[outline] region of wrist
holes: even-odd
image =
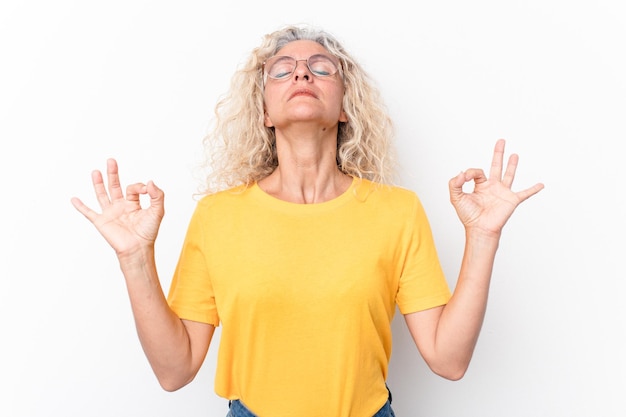
[[[469,227],[465,229],[466,241],[469,243],[476,243],[482,246],[493,246],[497,247],[501,236],[501,231],[491,231],[475,227]]]
[[[138,268],[143,269],[147,263],[153,262],[154,258],[154,244],[148,244],[146,245],[140,245],[134,248],[123,251],[116,254],[122,270],[126,271]]]

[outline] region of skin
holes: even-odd
[[[101,213],[94,211],[77,198],[72,199],[73,206],[92,223],[116,252],[126,283],[139,338],[144,351],[161,386],[168,391],[176,390],[192,381],[206,356],[214,331],[213,325],[179,319],[169,307],[159,281],[154,256],[155,241],[164,212],[164,193],[153,182],[132,184],[122,191],[116,160],[110,158],[107,162],[107,186],[100,171],[92,172],[92,181]],[[488,177],[481,169],[473,168],[460,173],[449,181],[450,200],[465,228],[466,244],[456,287],[448,305],[405,315],[406,323],[420,353],[432,371],[450,380],[460,379],[466,372],[478,339],[485,313],[494,259],[503,227],[518,205],[541,190],[542,183],[518,192],[511,191],[519,157],[513,153],[503,169],[505,140],[496,141],[491,166]],[[280,81],[268,79],[265,88],[265,125],[275,127],[279,166],[273,173],[259,182],[259,186],[266,192],[282,200],[303,204],[327,201],[343,193],[350,186],[351,178],[340,172],[336,165],[336,140],[339,123],[347,120],[341,106],[344,89],[340,76],[314,77],[303,62],[298,62],[298,66],[289,79]],[[285,46],[279,53],[301,60],[317,53],[328,53],[321,45],[310,41],[295,41]],[[140,195],[148,195],[151,203],[145,209],[140,206]],[[474,190],[469,193],[463,192],[463,184],[474,182]]]
[[[449,181],[450,200],[464,226],[466,238],[464,252],[456,287],[451,299],[446,305],[420,312],[405,315],[405,319],[413,339],[424,359],[433,372],[448,379],[457,380],[463,377],[469,365],[479,334],[485,314],[492,271],[502,229],[518,205],[545,187],[539,183],[527,189],[517,192],[511,190],[519,159],[516,154],[510,155],[505,171],[503,167],[505,141],[501,139],[496,142],[488,178],[482,169],[473,168],[461,173]],[[462,186],[468,182],[474,182],[474,190],[470,193],[463,192]]]
[[[277,154],[279,162],[277,169],[267,177],[257,183],[267,193],[283,200],[298,203],[317,203],[333,199],[345,191],[351,183],[352,179],[337,168],[336,159],[337,138],[339,122],[346,122],[347,118],[342,108],[344,86],[339,73],[326,77],[316,77],[311,74],[305,62],[300,60],[290,79],[286,80],[267,79],[265,91],[265,125],[275,129]],[[303,40],[289,43],[279,51],[279,55],[287,55],[303,61],[316,53],[328,54],[325,48],[316,42]]]

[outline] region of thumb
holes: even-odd
[[[153,208],[158,210],[162,213],[164,206],[164,192],[158,187],[156,185],[151,179],[146,186],[146,190],[150,198],[150,206]]]
[[[449,188],[450,196],[451,200],[454,200],[463,194],[463,186],[466,182],[465,173],[461,172],[456,176],[449,180]]]

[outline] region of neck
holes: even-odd
[[[309,130],[308,136],[287,136],[283,133],[277,133],[276,141],[278,160],[278,166],[274,172],[259,182],[259,186],[267,193],[279,199],[291,202],[305,204],[318,203],[334,199],[347,190],[353,179],[339,170],[336,163],[336,130],[332,132],[323,131],[312,135]]]

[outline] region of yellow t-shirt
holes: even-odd
[[[282,201],[267,194],[256,185],[221,192],[202,198],[193,214],[168,296],[171,307],[181,318],[222,326],[215,383],[215,392],[224,398],[239,399],[259,417],[370,417],[387,401],[386,379],[392,344],[391,325],[396,303],[403,315],[448,303],[450,291],[441,269],[426,215],[415,193],[398,187],[377,186],[370,181],[354,179],[350,188],[336,199],[318,204],[298,204]]]

